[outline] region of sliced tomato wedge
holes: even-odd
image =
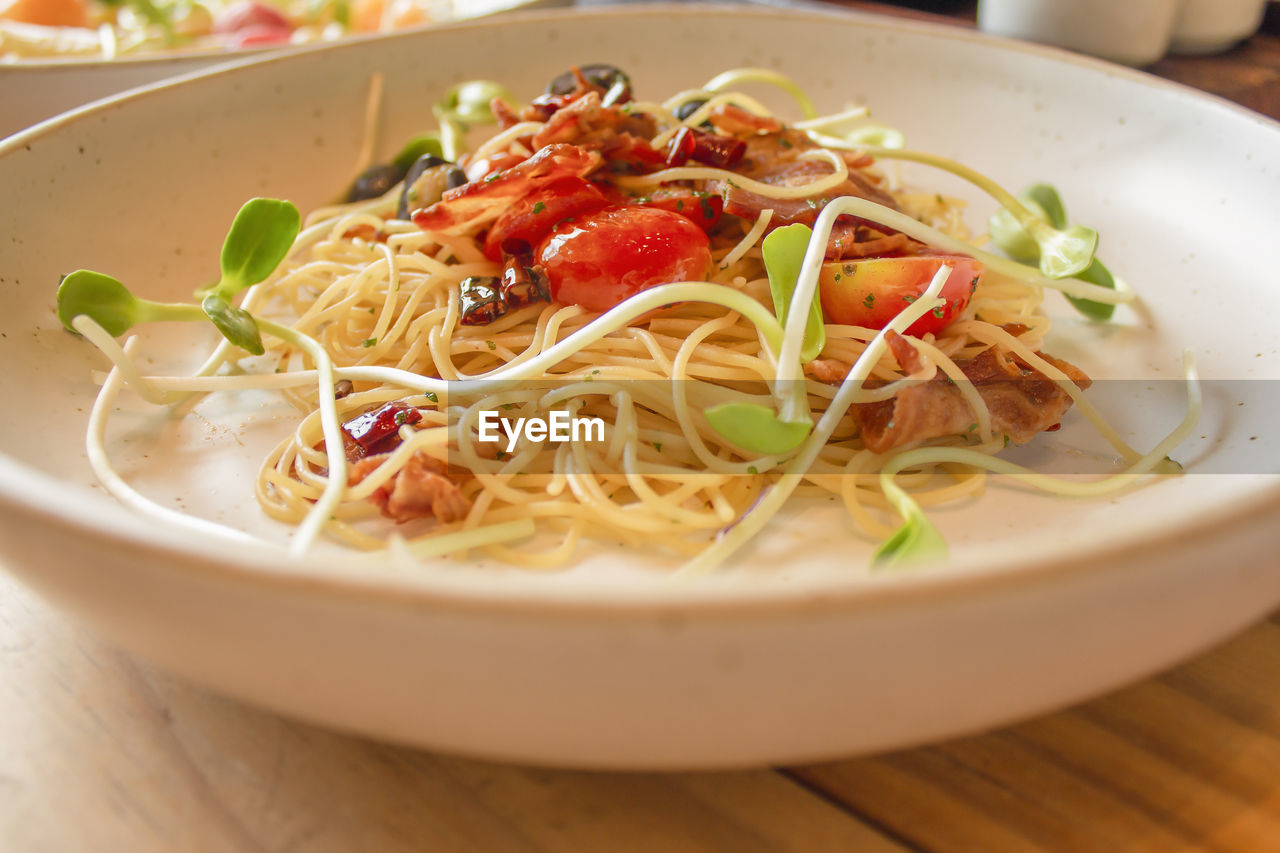
[[[660,284],[704,278],[711,261],[709,241],[705,233],[684,216],[667,210],[638,206],[607,207],[560,224],[540,243],[534,257],[548,275],[552,298],[559,303],[578,305],[592,311],[603,312],[641,291]]]
[[[984,264],[966,256],[954,255],[918,255],[914,256],[869,258],[823,264],[819,283],[821,303],[827,323],[859,326],[872,329],[883,329],[895,316],[923,293],[943,263],[951,266],[952,270],[940,293],[946,304],[922,316],[906,330],[907,334],[918,336],[941,331],[965,309],[985,270]]]
[[[560,222],[582,214],[601,209],[608,204],[605,194],[595,185],[583,178],[571,176],[560,178],[513,201],[494,223],[484,241],[483,251],[488,259],[502,261],[502,245],[513,240],[525,242],[532,249]]]

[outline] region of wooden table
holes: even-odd
[[[1199,849],[1250,851],[1280,850],[1280,615],[1176,670],[1079,707],[997,732],[916,750],[821,765],[716,774],[618,774],[543,771],[435,755],[337,735],[255,710],[198,690],[98,641],[0,574],[0,851],[326,851],[723,850],[1152,851]],[[1165,59],[1152,70],[1280,117],[1280,17],[1273,8],[1263,33],[1223,57]],[[942,3],[960,25],[972,22],[972,3]],[[877,3],[848,3],[851,7],[885,9]]]

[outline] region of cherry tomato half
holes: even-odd
[[[939,295],[946,300],[945,305],[927,313],[907,329],[907,334],[915,336],[939,332],[965,309],[985,269],[984,265],[970,257],[945,255],[922,255],[840,261],[823,265],[819,283],[821,303],[827,323],[859,326],[872,329],[881,329],[926,290],[933,277],[944,263],[953,268]]]
[[[658,208],[631,206],[608,208],[561,223],[539,245],[534,258],[548,274],[552,297],[557,303],[577,305],[596,312],[606,311],[638,292],[660,284],[704,278],[711,261],[709,240],[703,231],[682,215]]]

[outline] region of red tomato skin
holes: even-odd
[[[604,208],[608,203],[603,191],[585,179],[570,176],[558,179],[514,202],[492,225],[485,239],[483,251],[490,260],[502,261],[501,245],[505,242],[513,239],[524,241],[533,249],[559,222]]]
[[[562,304],[577,305],[595,312],[605,312],[640,291],[662,284],[690,280],[703,280],[711,261],[709,241],[705,233],[685,217],[667,210],[636,206],[607,208],[560,224],[539,245],[534,257],[548,275],[553,300]]]
[[[719,221],[723,212],[724,200],[722,196],[675,185],[659,187],[644,195],[629,194],[612,185],[606,185],[605,192],[611,203],[616,206],[636,206],[660,208],[682,215],[708,233]]]
[[[946,327],[965,309],[985,269],[982,263],[964,255],[927,255],[849,260],[824,264],[819,284],[819,296],[827,323],[883,329],[892,319],[925,291],[937,271],[944,263],[953,268],[939,295],[946,301],[944,306],[927,313],[907,328],[906,334],[918,337],[929,333],[936,334]]]
[[[632,202],[641,206],[664,209],[678,214],[688,219],[705,231],[709,231],[718,221],[723,211],[723,196],[673,188],[671,189],[658,189],[648,196]]]

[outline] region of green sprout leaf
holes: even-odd
[[[139,321],[140,309],[139,302],[120,281],[110,276],[93,271],[81,269],[64,276],[57,291],[57,314],[64,327],[74,332],[73,319],[81,315],[88,315],[114,337],[122,335]]]
[[[872,122],[868,122],[843,134],[844,139],[849,143],[860,146],[874,146],[888,148],[902,148],[905,144],[905,135],[899,130],[888,125]]]
[[[888,568],[921,561],[944,558],[948,552],[946,542],[936,528],[918,508],[876,551],[873,556],[873,565],[878,568]]]
[[[1077,297],[1066,296],[1070,303],[1089,318],[1100,321],[1108,321],[1113,315],[1115,309],[1114,305]],[[1084,272],[1074,277],[1081,280],[1112,290],[1116,289],[1116,282],[1113,276],[1104,264],[1095,258],[1091,265]]]
[[[1020,222],[1007,210],[998,211],[989,221],[989,230],[994,243],[1013,259],[1028,263],[1038,263],[1044,273],[1057,278],[1070,277],[1111,289],[1116,289],[1116,280],[1102,262],[1092,256],[1097,240],[1097,232],[1078,226],[1067,228],[1068,221],[1064,203],[1056,189],[1050,185],[1041,183],[1030,186],[1017,197],[1041,224]],[[1108,321],[1114,313],[1114,306],[1082,298],[1067,296],[1069,302],[1090,319]],[[1091,260],[1084,268],[1061,275],[1053,274],[1074,267],[1087,246]],[[1032,235],[1037,228],[1048,229],[1038,238]]]
[[[1018,220],[1006,208],[1001,208],[989,219],[988,228],[993,242],[1010,257],[1020,262],[1032,265],[1039,265],[1040,249],[1034,238],[1026,231]],[[1029,211],[1041,218],[1047,220],[1049,215],[1039,204],[1023,194],[1018,197]]]
[[[87,315],[113,337],[119,337],[137,323],[162,320],[187,321],[208,317],[227,340],[255,355],[262,355],[265,350],[257,322],[250,313],[231,304],[231,299],[238,291],[263,280],[273,272],[291,248],[300,230],[301,219],[296,207],[290,202],[256,197],[246,203],[238,213],[224,242],[221,255],[222,278],[217,285],[204,291],[201,305],[186,303],[159,303],[137,298],[118,280],[106,274],[88,270],[78,270],[62,277],[57,294],[57,314],[64,326],[74,332],[73,320],[78,316]]]
[[[279,265],[291,248],[300,230],[301,218],[297,209],[291,202],[274,199],[254,198],[244,204],[235,218],[224,242],[221,254],[222,279],[212,291],[226,301],[242,290],[267,278]]]
[[[509,101],[511,96],[507,89],[497,82],[482,80],[473,80],[459,84],[448,91],[440,106],[454,119],[466,125],[494,123],[495,119],[490,106],[493,99],[499,97]]]
[[[787,422],[780,420],[774,410],[757,404],[737,403],[728,403],[706,409],[703,413],[714,430],[737,446],[748,451],[768,455],[775,455],[787,453],[799,446],[810,432],[813,424],[806,422]]]
[[[1050,278],[1065,278],[1075,276],[1087,269],[1091,262],[1098,238],[1096,232],[1083,226],[1065,228],[1065,214],[1063,225],[1055,226],[1047,217],[1053,215],[1051,199],[1045,197],[1037,199],[1038,191],[1031,199],[1037,201],[1046,217],[1042,217],[987,176],[965,165],[931,153],[882,147],[867,147],[865,152],[881,159],[897,159],[922,163],[940,168],[966,180],[985,191],[999,202],[1017,224],[1036,245],[1041,273]],[[1020,254],[1025,255],[1030,250],[1020,246]],[[1043,187],[1056,194],[1049,185],[1038,185]]]
[[[945,539],[920,508],[903,490],[891,482],[886,482],[885,487],[885,496],[904,518],[904,522],[874,553],[872,563],[875,568],[892,568],[923,561],[944,559],[948,552]]]
[[[810,227],[797,223],[775,229],[762,241],[762,254],[767,271],[776,314],[784,327],[787,320],[787,313],[795,291],[801,267],[813,233]],[[806,325],[804,341],[800,356],[804,364],[817,357],[825,344],[825,331],[822,310],[818,295],[815,290]]]
[[[1020,200],[1044,219],[1050,223],[1054,228],[1063,229],[1067,228],[1068,222],[1064,204],[1057,190],[1051,185],[1043,183],[1038,183],[1030,186],[1019,195]]]
[[[256,321],[247,311],[232,305],[226,300],[215,293],[210,293],[203,300],[201,308],[227,340],[255,355],[262,355],[265,350]]]
[[[455,162],[465,149],[465,133],[469,125],[490,124],[496,121],[490,105],[494,98],[501,98],[509,103],[513,100],[509,92],[499,83],[482,80],[471,80],[450,88],[443,100],[431,108],[438,122],[443,158]]]
[[[1042,273],[1048,277],[1058,279],[1078,276],[1092,263],[1098,240],[1097,232],[1080,224],[1063,230],[1056,229],[1042,220],[1032,219],[1023,225],[1036,241],[1040,249],[1039,267]]]
[[[441,137],[436,133],[418,135],[409,140],[391,162],[398,169],[403,172],[407,172],[419,158],[427,154],[442,158],[444,155]]]

